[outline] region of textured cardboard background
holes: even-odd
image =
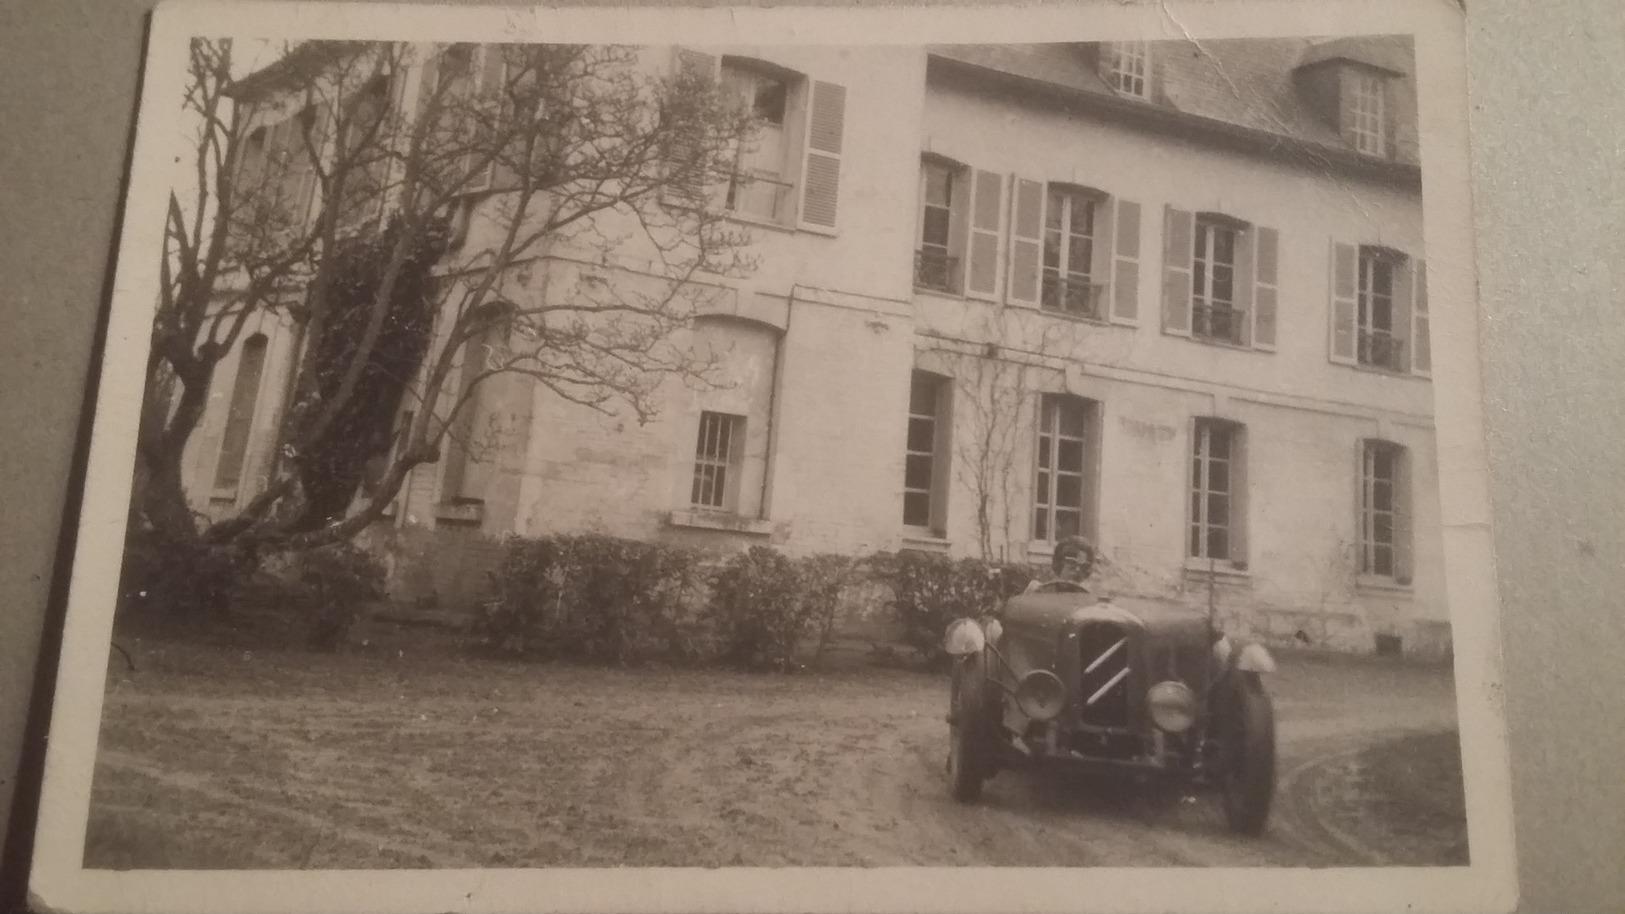
[[[1616,760],[1625,755],[1619,695],[1625,648],[1625,469],[1625,241],[1625,99],[1625,21],[1615,0],[1528,5],[1514,0],[1474,0],[1468,14],[1476,217],[1496,542],[1499,562],[1523,910],[1625,910],[1625,785]],[[5,0],[0,5],[0,811],[11,809],[18,758],[34,758],[40,734],[23,735],[42,637],[49,650],[53,564],[69,496],[80,418],[110,258],[139,78],[145,15],[153,0],[62,0],[50,4]],[[9,858],[4,884],[20,877]]]

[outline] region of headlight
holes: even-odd
[[[1058,716],[1064,708],[1066,696],[1064,685],[1058,676],[1046,670],[1034,670],[1027,673],[1019,682],[1014,696],[1018,709],[1031,720],[1048,721]]]
[[[1164,681],[1153,686],[1148,693],[1149,712],[1153,722],[1159,729],[1172,733],[1180,733],[1190,728],[1194,724],[1196,705],[1194,693],[1182,683],[1177,681]]]

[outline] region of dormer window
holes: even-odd
[[[1102,75],[1113,89],[1121,93],[1143,99],[1150,97],[1150,58],[1149,43],[1145,41],[1108,42],[1102,49]]]
[[[1350,70],[1344,81],[1344,90],[1347,101],[1347,115],[1344,120],[1347,137],[1359,152],[1379,156],[1387,156],[1387,80],[1382,76],[1372,71]]]

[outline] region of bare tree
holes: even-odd
[[[171,195],[139,450],[134,526],[169,543],[253,551],[304,549],[349,538],[380,517],[414,467],[437,460],[482,384],[499,375],[523,376],[574,403],[605,411],[628,409],[642,422],[657,411],[656,389],[672,373],[702,378],[709,367],[673,341],[718,278],[750,271],[747,241],[705,203],[710,189],[727,184],[741,144],[750,142],[750,118],[702,76],[652,74],[635,49],[609,46],[443,46],[428,54],[408,45],[315,41],[286,50],[271,67],[243,80],[235,77],[232,42],[197,40],[191,47],[186,109],[198,122],[191,182]],[[210,524],[193,515],[182,487],[182,453],[202,418],[216,369],[258,315],[272,315],[294,329],[300,355],[279,429],[277,455],[265,487],[236,514]],[[523,277],[533,259],[558,249],[636,252],[640,282],[594,282],[523,295]],[[380,467],[354,498],[314,498],[314,456],[348,447]],[[401,395],[417,398],[410,425],[392,434],[354,437],[359,415],[374,410],[367,428],[392,425]],[[390,351],[415,333],[420,352]],[[406,329],[402,315],[430,316]]]
[[[1004,561],[1009,544],[1020,539],[1018,524],[1026,522],[1025,504],[1020,493],[1025,492],[1026,471],[1021,444],[1031,427],[1031,397],[1041,386],[1035,383],[1039,373],[1057,371],[1050,362],[1061,349],[1061,333],[1055,326],[1044,326],[1032,344],[1019,343],[1015,350],[990,341],[976,346],[957,345],[940,347],[937,351],[949,364],[957,390],[953,462],[955,480],[969,495],[974,508],[978,547],[983,561]],[[1003,308],[991,311],[974,338],[993,341],[1020,340]]]

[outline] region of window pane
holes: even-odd
[[[935,423],[932,419],[910,418],[908,425],[907,447],[908,451],[929,453],[933,450],[935,430]]]
[[[1093,202],[1074,197],[1071,202],[1070,223],[1069,229],[1073,235],[1092,235],[1093,213]]]
[[[922,239],[924,243],[940,246],[947,246],[950,232],[950,210],[945,207],[933,206],[927,206],[923,215]]]
[[[926,202],[944,207],[950,206],[951,200],[951,177],[949,171],[942,166],[926,165],[925,170],[926,189],[925,194]]]
[[[1063,225],[1064,210],[1066,198],[1061,193],[1052,192],[1049,197],[1046,209],[1046,216],[1045,220],[1046,228],[1054,229],[1059,231]]]
[[[1037,540],[1048,540],[1048,510],[1042,507],[1035,508],[1034,519],[1034,531],[1033,538]]]
[[[1193,522],[1200,522],[1204,520],[1205,516],[1203,513],[1204,497],[1204,493],[1199,490],[1191,492],[1191,515]]]
[[[1083,444],[1081,440],[1073,439],[1061,439],[1058,444],[1058,470],[1078,472],[1083,468]]]
[[[1053,445],[1050,437],[1046,435],[1042,435],[1039,440],[1038,453],[1038,465],[1040,469],[1047,469],[1050,467],[1051,453]]]
[[[1076,437],[1083,437],[1085,423],[1085,409],[1083,405],[1074,401],[1062,401],[1060,412],[1060,434]]]
[[[1035,483],[1036,489],[1036,500],[1041,504],[1049,504],[1051,495],[1050,488],[1050,473],[1046,471],[1040,471],[1037,475]]]
[[[1069,537],[1078,535],[1081,529],[1080,524],[1081,515],[1078,511],[1060,510],[1055,510],[1055,537],[1057,541]]]
[[[1201,488],[1202,482],[1202,472],[1203,462],[1202,457],[1198,456],[1192,459],[1192,469],[1191,484],[1193,489],[1197,489]]]
[[[1374,478],[1386,480],[1392,475],[1390,454],[1384,449],[1379,447],[1373,447],[1370,451],[1370,457],[1371,473]]]
[[[931,456],[915,455],[908,455],[906,459],[905,487],[909,489],[922,489],[927,490],[931,487],[932,479],[932,460]]]
[[[1230,492],[1229,475],[1229,464],[1224,461],[1211,461],[1209,465],[1208,484],[1209,491],[1224,493]]]
[[[1229,525],[1229,497],[1221,494],[1210,494],[1207,499],[1208,513],[1207,520],[1210,525],[1225,527]]]
[[[937,384],[931,376],[916,372],[912,379],[910,395],[910,412],[919,415],[935,415]]]
[[[1210,436],[1209,449],[1210,455],[1215,459],[1229,459],[1231,449],[1231,431],[1222,427],[1213,426],[1209,431]]]
[[[1225,528],[1211,527],[1208,530],[1208,552],[1202,557],[1209,557],[1219,559],[1228,559],[1229,555],[1228,532]]]
[[[1073,507],[1081,507],[1082,501],[1082,480],[1079,476],[1067,474],[1057,476],[1056,494],[1056,504]]]
[[[1073,236],[1068,254],[1068,270],[1073,273],[1086,275],[1090,273],[1092,262],[1092,241],[1086,237]]]
[[[1388,260],[1376,259],[1373,266],[1374,274],[1374,291],[1379,295],[1391,297],[1393,290],[1393,266]]]
[[[1206,263],[1199,259],[1193,262],[1192,282],[1193,286],[1193,294],[1198,298],[1207,298]]]
[[[930,526],[930,500],[929,493],[923,492],[905,492],[904,497],[904,524],[910,526]]]
[[[1236,233],[1228,229],[1216,228],[1213,231],[1214,253],[1214,260],[1218,263],[1229,265],[1234,263],[1234,254]]]
[[[1372,518],[1372,533],[1374,542],[1381,544],[1391,544],[1393,540],[1393,532],[1392,515],[1384,513],[1375,513]]]
[[[1372,484],[1372,506],[1375,510],[1387,512],[1393,510],[1392,486],[1385,482],[1379,481]]]
[[[1394,571],[1393,555],[1391,547],[1386,546],[1377,546],[1374,552],[1374,573],[1381,575],[1392,575]]]
[[[1199,557],[1204,556],[1201,546],[1201,542],[1202,526],[1198,524],[1193,524],[1191,528],[1189,547],[1189,555]]]
[[[1221,264],[1215,264],[1212,269],[1212,283],[1211,296],[1214,301],[1227,304],[1233,302],[1233,269],[1227,265]]]

